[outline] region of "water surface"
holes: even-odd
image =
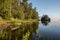
[[[53,22],[48,23],[50,22],[47,23],[43,22],[45,23],[39,22],[39,25],[35,35],[36,35],[35,39],[33,38],[31,39],[37,40],[60,40],[60,22],[56,21],[51,21]],[[37,38],[38,39],[36,39],[36,38]]]

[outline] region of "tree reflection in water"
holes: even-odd
[[[15,30],[11,30],[9,26],[7,26],[9,27],[1,30],[0,31],[0,40],[29,40],[30,39],[30,35],[34,32],[36,32],[36,30],[38,27],[38,22],[33,22],[35,23],[23,23],[23,24],[19,26],[19,28]]]
[[[46,26],[48,25],[50,21],[41,21],[42,24]]]

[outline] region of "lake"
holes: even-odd
[[[32,39],[31,40],[60,40],[60,22],[57,21],[53,21],[49,23],[47,22],[47,23],[41,23],[41,22],[39,22],[39,25],[37,30],[36,33],[34,33],[32,34],[33,36],[31,36]],[[35,36],[37,35],[38,37]],[[35,38],[35,39],[34,39]],[[37,38],[37,39],[36,39]]]
[[[50,21],[52,22],[45,21],[47,22],[36,22],[29,24],[31,23],[24,23],[21,25],[19,25],[19,28],[15,30],[11,30],[9,26],[7,26],[9,27],[2,30],[0,30],[0,40],[60,40],[60,22],[56,21]]]

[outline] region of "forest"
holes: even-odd
[[[15,19],[22,20],[26,20],[35,19],[33,20],[37,19],[38,21],[39,18],[37,10],[36,12],[36,7],[34,8],[32,7],[32,3],[28,3],[28,0],[0,0],[0,21],[1,19],[6,20],[11,20]]]

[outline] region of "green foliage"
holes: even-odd
[[[37,13],[36,8],[34,8],[33,11],[32,19],[39,19],[38,15],[38,11]]]
[[[9,11],[4,11],[6,12],[0,13],[0,16],[4,19],[10,19],[11,16],[10,15],[8,12]]]
[[[0,16],[4,19],[10,19],[11,15],[10,14],[10,6],[9,8],[10,4],[10,0],[1,0],[0,3]]]
[[[20,5],[19,10],[18,9],[19,13],[17,15],[18,19],[20,19],[24,20],[25,18],[24,9],[23,5]]]
[[[1,16],[0,19],[1,22],[3,20]]]
[[[35,8],[34,10],[32,7],[32,3],[28,4],[28,1],[27,3],[28,0],[19,0],[23,2],[22,3],[17,1],[20,1],[18,0],[0,0],[0,16],[4,19],[8,19],[12,18],[12,17],[16,19],[16,18],[19,19],[23,20],[26,19],[38,19],[38,14]]]
[[[0,38],[3,40],[9,40],[7,39],[11,40],[11,32],[10,28],[5,28],[7,29],[2,29],[0,32]]]
[[[11,26],[16,27],[18,26],[18,21],[16,19],[15,21],[11,21],[10,24]]]
[[[29,30],[28,32],[26,32],[25,36],[24,34],[22,40],[28,40],[30,35],[30,34]]]
[[[7,25],[1,27],[3,28],[2,29],[0,31],[0,40],[29,40],[30,35],[34,32],[36,32],[36,30],[38,27],[38,23],[36,22],[32,22],[34,23],[21,23],[23,24],[18,26],[20,27],[15,30],[11,30],[11,25],[5,26]],[[12,22],[15,23],[17,23],[17,21]],[[2,27],[7,27],[8,28],[4,28]]]

